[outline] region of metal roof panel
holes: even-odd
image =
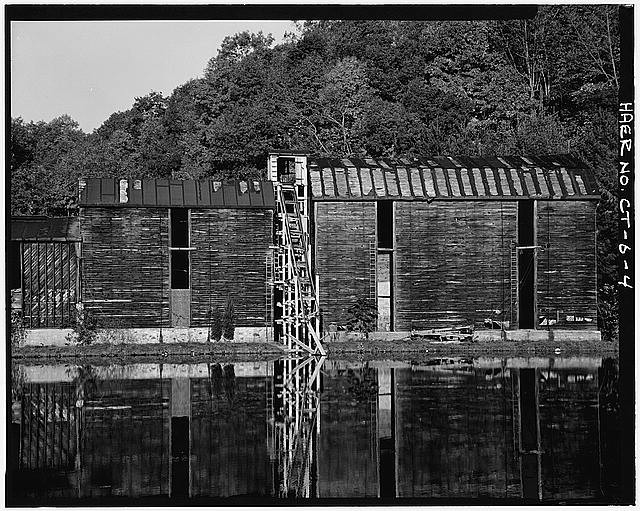
[[[11,218],[10,231],[12,241],[35,242],[70,242],[81,241],[78,217],[54,217],[32,216],[15,216]]]
[[[79,205],[85,207],[105,206],[114,207],[185,207],[189,208],[208,207],[241,208],[255,207],[260,208],[275,208],[275,202],[273,191],[273,183],[266,181],[258,181],[257,188],[253,181],[245,181],[246,195],[239,198],[240,181],[226,181],[223,187],[222,182],[209,179],[199,181],[187,180],[148,179],[141,180],[127,179],[127,193],[128,201],[121,204],[119,190],[119,179],[90,178],[85,180],[86,184],[81,194]],[[103,191],[113,192],[117,189],[118,193],[110,193],[104,194]]]

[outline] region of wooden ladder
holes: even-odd
[[[513,328],[514,324],[514,314],[517,310],[518,296],[518,249],[516,243],[512,242],[511,246],[510,263],[510,327]]]
[[[375,242],[369,242],[369,297],[373,304],[376,304],[377,294],[376,286],[377,280],[377,248]]]
[[[303,216],[299,201],[304,199],[297,198],[295,185],[287,185],[275,182],[278,223],[278,257],[275,272],[277,276],[276,284],[282,291],[282,302],[275,305],[282,308],[281,318],[276,322],[282,326],[283,341],[290,351],[305,351],[311,354],[324,355],[325,351],[320,340],[319,329],[319,312],[317,297],[311,265],[311,248],[308,230],[308,218]]]

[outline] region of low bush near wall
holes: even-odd
[[[369,337],[369,333],[375,331],[377,322],[377,310],[373,301],[366,298],[360,298],[347,310],[348,316],[347,325],[347,330],[351,332],[357,332],[364,333],[367,340]]]
[[[224,312],[222,318],[222,334],[226,340],[233,340],[235,333],[235,314],[233,300],[229,299],[226,304]]]
[[[77,303],[72,326],[72,332],[67,336],[67,340],[81,345],[87,345],[91,344],[96,340],[97,334],[97,320],[89,311],[85,309],[82,303]]]
[[[11,313],[10,338],[11,342],[11,347],[15,349],[23,345],[26,337],[26,332],[23,319],[22,312],[17,310],[12,310]]]
[[[209,309],[209,340],[218,341],[221,339],[223,332],[222,317],[217,309]]]

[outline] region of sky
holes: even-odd
[[[142,96],[153,90],[168,95],[178,86],[190,79],[201,76],[209,59],[215,56],[224,37],[245,30],[270,33],[281,43],[285,32],[295,32],[294,22],[280,21],[227,21],[75,22],[11,22],[11,115],[29,121],[50,120],[66,113],[77,121],[84,132],[91,132],[114,112],[130,109],[135,97]]]

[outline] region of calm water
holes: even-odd
[[[288,361],[224,364],[138,364],[126,366],[14,366],[12,441],[9,450],[11,500],[43,505],[90,498],[105,503],[111,498],[157,499],[162,504],[189,498],[193,502],[230,497],[270,498],[322,498],[519,499],[535,501],[616,500],[620,493],[620,457],[616,359],[584,358],[498,359],[440,359],[417,364],[396,362]]]

